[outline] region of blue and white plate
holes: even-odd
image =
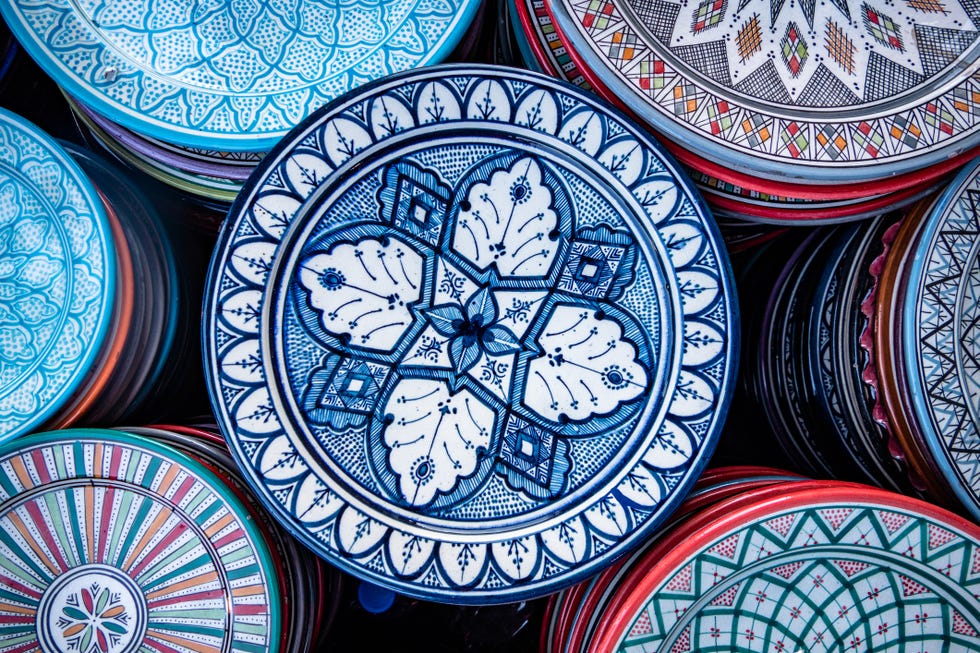
[[[77,391],[106,339],[115,295],[115,252],[110,227],[99,195],[79,167],[49,136],[18,116],[0,109],[0,441],[31,431],[45,422]]]
[[[203,324],[208,378],[218,420],[247,478],[288,528],[318,553],[350,573],[413,596],[458,603],[506,602],[553,592],[595,572],[648,537],[684,497],[712,451],[730,399],[737,343],[734,289],[721,239],[687,180],[646,134],[592,95],[536,74],[486,66],[444,66],[392,77],[334,103],[292,132],[262,163],[231,210],[212,262]]]
[[[933,457],[956,495],[976,519],[980,519],[980,332],[980,166],[979,158],[964,169],[930,210],[914,251],[910,253],[911,267],[902,305],[902,347],[914,408],[914,415]]]
[[[448,0],[441,2],[406,0],[271,3],[134,1],[130,2],[47,0],[16,0],[0,3],[0,12],[24,48],[60,86],[107,118],[139,133],[186,146],[222,150],[266,151],[317,107],[370,80],[444,59],[464,34],[480,3],[475,0]]]

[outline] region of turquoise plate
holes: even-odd
[[[329,3],[301,0],[291,3],[238,3],[227,0],[207,3],[135,1],[131,2],[14,0],[0,4],[0,12],[24,48],[61,87],[104,116],[138,133],[186,146],[220,150],[266,151],[317,107],[370,80],[444,59],[464,34],[480,3],[475,0],[383,0],[368,3],[345,0]]]
[[[43,132],[18,116],[0,109],[0,440],[5,440],[35,429],[56,412],[78,388],[107,337],[115,291],[115,252],[109,224],[98,194],[75,162]]]

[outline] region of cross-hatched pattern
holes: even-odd
[[[610,17],[613,13],[615,8],[613,3],[606,0],[592,0],[588,5],[582,23],[586,28],[594,30],[602,30],[609,26],[610,21]]]
[[[722,21],[727,7],[727,0],[702,0],[693,14],[691,28],[694,33],[698,33],[716,26]]]
[[[856,47],[845,31],[833,19],[828,18],[826,22],[824,43],[828,56],[849,74],[855,74],[855,64]]]
[[[806,152],[809,146],[808,129],[806,124],[794,121],[781,124],[779,135],[781,143],[779,152],[785,152],[794,158],[798,158]]]
[[[804,39],[798,27],[794,22],[790,22],[781,42],[781,52],[783,57],[783,61],[793,77],[798,77],[808,57],[808,45]]]
[[[896,50],[904,51],[900,27],[887,15],[864,2],[861,7],[863,22],[866,29],[879,43]]]
[[[955,88],[952,95],[953,99],[953,106],[956,110],[965,114],[972,119],[980,118],[980,89],[972,86]]]
[[[727,85],[731,83],[731,76],[729,68],[729,57],[723,41],[717,40],[709,43],[675,47],[672,52],[693,66],[707,77]]]
[[[895,143],[906,148],[913,149],[918,145],[919,141],[922,137],[922,131],[915,118],[914,114],[910,112],[911,113],[901,114],[894,117],[889,126],[888,132]]]
[[[637,37],[633,31],[627,32],[621,30],[614,33],[607,48],[607,53],[610,58],[623,61],[627,61],[632,60],[636,53]]]
[[[944,4],[944,3],[939,0],[905,0],[906,5],[915,10],[926,13],[938,13],[947,14],[949,13]]]
[[[953,113],[940,101],[934,100],[926,104],[923,110],[923,119],[926,124],[940,134],[951,135],[954,130],[954,124],[955,118]]]
[[[759,148],[767,142],[768,142],[772,135],[769,121],[764,115],[754,114],[747,114],[743,119],[740,126],[744,140],[753,148]]]
[[[697,126],[706,129],[715,135],[726,133],[734,126],[737,115],[736,110],[727,100],[713,97],[708,97],[702,103],[704,110],[697,123]]]
[[[683,82],[676,85],[672,90],[673,98],[673,110],[676,116],[688,116],[696,112],[700,104],[700,100],[703,95],[695,85]]]
[[[873,158],[877,158],[882,152],[885,141],[885,137],[875,124],[867,121],[862,121],[851,128],[851,137],[857,147],[863,150]]]
[[[739,651],[794,653],[798,651],[884,651],[888,653],[941,650],[972,651],[980,644],[980,609],[970,595],[980,590],[979,542],[963,537],[915,513],[843,505],[800,508],[732,528],[687,558],[654,589],[619,644],[619,651],[696,651],[704,653]],[[949,591],[951,584],[961,589]]]
[[[845,128],[827,124],[817,130],[816,139],[822,155],[831,160],[836,161],[846,154],[848,142]]]
[[[754,14],[745,23],[738,32],[737,41],[737,46],[740,59],[743,63],[762,49],[762,32],[758,15]]]
[[[667,66],[662,59],[651,57],[641,62],[638,68],[638,75],[637,84],[643,91],[655,93],[666,87],[669,81],[674,78],[675,72]]]

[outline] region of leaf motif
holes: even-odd
[[[455,370],[458,374],[462,374],[468,371],[477,363],[481,356],[482,352],[475,339],[467,337],[456,337],[451,341],[449,354]]]
[[[495,324],[486,330],[483,336],[483,346],[486,351],[492,355],[497,356],[515,353],[521,349],[521,344],[518,338],[506,327],[499,324]]]
[[[94,600],[90,591],[86,588],[81,589],[81,596],[83,604],[89,615],[94,613]]]
[[[108,588],[103,588],[101,592],[99,593],[95,609],[95,613],[101,615],[109,601],[110,594]]]
[[[428,505],[439,495],[447,495],[455,490],[460,479],[474,474],[489,447],[496,420],[496,413],[465,388],[454,395],[444,381],[408,378],[398,380],[384,408],[387,417],[382,439],[388,450],[388,464],[398,477],[398,491],[405,502],[414,506]]]
[[[87,653],[92,641],[92,630],[94,630],[90,627],[86,629],[79,646],[79,650]]]
[[[116,634],[122,635],[127,633],[127,628],[113,621],[102,621],[102,627],[106,630]]]
[[[497,312],[494,300],[489,288],[485,287],[477,291],[466,303],[466,314],[469,321],[478,326],[484,326],[493,323],[496,318]]]
[[[63,613],[70,618],[76,620],[88,620],[88,615],[84,612],[71,606],[65,606],[63,609]]]
[[[465,320],[465,318],[460,307],[455,304],[443,304],[424,311],[424,314],[436,331],[441,335],[445,337],[450,337],[454,336],[458,333],[460,326]]]
[[[546,276],[551,269],[562,239],[553,237],[559,226],[559,218],[554,206],[554,195],[544,179],[541,164],[533,157],[522,157],[505,169],[495,169],[474,180],[463,190],[464,200],[459,203],[460,209],[456,217],[452,246],[455,251],[481,270],[486,270],[494,265],[502,277],[533,277]]]

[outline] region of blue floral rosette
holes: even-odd
[[[205,306],[206,365],[216,415],[244,474],[283,524],[324,558],[355,575],[421,598],[462,603],[506,602],[550,593],[594,572],[647,537],[683,498],[713,450],[731,394],[737,343],[736,306],[724,249],[706,211],[672,161],[642,132],[606,104],[564,83],[521,71],[472,66],[431,68],[387,79],[331,104],[291,133],[263,163],[231,210],[213,259]]]

